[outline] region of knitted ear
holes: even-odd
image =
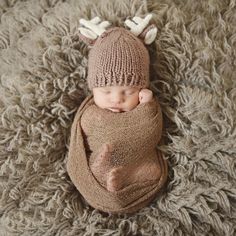
[[[137,16],[133,17],[132,21],[128,19],[125,22],[125,24],[129,27],[131,32],[138,37],[143,40],[145,44],[150,44],[155,40],[157,33],[157,27],[153,24],[152,24],[148,26],[150,19],[151,21],[152,15],[153,14],[149,14],[143,19]]]
[[[157,27],[153,24],[150,25],[144,29],[142,33],[137,37],[141,38],[144,42],[144,43],[149,45],[150,44],[155,40],[157,33]]]
[[[106,31],[106,28],[111,24],[107,21],[102,21],[101,23],[101,19],[98,17],[96,17],[90,20],[80,19],[80,21],[79,21],[82,26],[78,28],[79,32],[78,34],[80,39],[85,43],[88,45],[93,46],[99,36],[104,32]]]

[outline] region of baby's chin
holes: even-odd
[[[113,112],[118,113],[126,112],[128,110],[118,109],[106,108],[107,109]]]
[[[137,106],[133,107],[132,107],[124,109],[120,109],[108,108],[110,107],[106,108],[104,109],[107,109],[113,112],[118,113],[127,112],[132,110]]]
[[[132,106],[128,106],[127,108],[127,106],[119,109],[113,108],[106,106],[103,105],[95,102],[96,105],[101,108],[104,109],[117,113],[127,112],[133,110],[137,105],[138,107],[139,101],[138,104],[133,104]]]

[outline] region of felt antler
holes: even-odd
[[[154,41],[157,34],[157,29],[155,25],[153,24],[149,26],[148,25],[152,17],[152,14],[149,14],[143,19],[137,16],[133,17],[132,21],[128,19],[125,22],[125,23],[130,29],[130,31],[138,37],[138,36],[144,39],[145,44],[150,44]]]
[[[99,17],[95,17],[89,21],[84,19],[80,19],[80,23],[86,27],[88,28],[80,27],[78,28],[82,35],[86,36],[86,37],[94,40],[95,39],[103,33],[110,24],[108,21],[105,21],[101,22],[101,19]]]

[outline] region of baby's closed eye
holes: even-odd
[[[135,93],[135,91],[125,91],[124,94],[127,95],[131,95]]]
[[[101,90],[101,93],[104,95],[112,95],[113,92],[109,90]]]

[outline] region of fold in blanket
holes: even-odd
[[[67,171],[73,183],[85,199],[91,206],[104,212],[117,213],[131,213],[136,211],[145,206],[153,200],[161,190],[167,179],[167,164],[161,153],[157,148],[157,144],[160,142],[162,130],[162,115],[160,106],[156,96],[151,102],[140,104],[129,112],[115,113],[109,110],[100,108],[94,103],[93,95],[89,95],[82,103],[76,114],[72,125],[68,158],[67,163]],[[112,147],[106,171],[108,172],[112,168],[122,166],[138,166],[144,163],[157,163],[160,168],[160,178],[146,181],[139,181],[126,185],[118,190],[113,192],[107,190],[105,178],[101,178],[93,173],[90,168],[91,164],[95,161],[101,149],[104,144],[108,144]]]

